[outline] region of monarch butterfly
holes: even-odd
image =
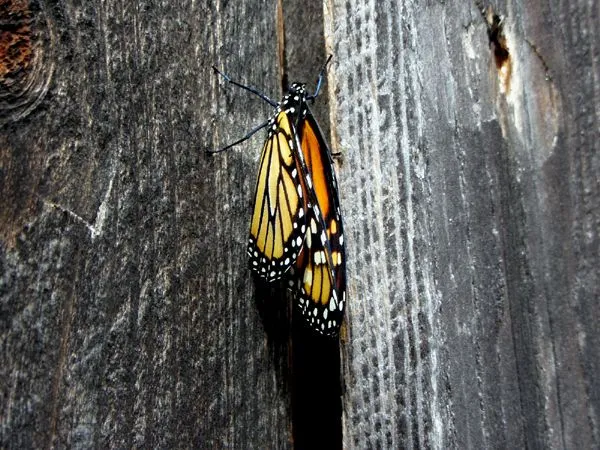
[[[267,127],[268,131],[260,159],[248,247],[249,263],[252,270],[268,283],[285,277],[297,298],[296,304],[311,328],[322,334],[333,335],[337,333],[343,318],[346,284],[344,238],[337,183],[333,165],[332,155],[321,130],[308,105],[319,93],[330,55],[319,74],[315,92],[308,95],[305,84],[293,82],[279,104],[255,89],[234,81],[214,67],[214,71],[230,83],[252,92],[273,106],[275,111],[269,120],[253,129],[246,135],[230,145],[210,152],[214,153],[226,150],[248,139],[260,129]]]

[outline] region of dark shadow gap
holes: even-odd
[[[292,331],[292,387],[292,418],[294,445],[294,449],[342,449],[342,416],[339,337],[328,337],[319,335],[307,327],[301,313],[294,308]]]

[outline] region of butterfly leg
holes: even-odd
[[[212,154],[221,152],[226,150],[245,141],[251,137],[257,132],[268,125],[269,121],[267,121],[249,131],[246,135],[232,143],[228,145],[221,148],[215,150],[207,149],[206,152]]]

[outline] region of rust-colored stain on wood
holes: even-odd
[[[30,68],[33,54],[32,33],[31,22],[32,14],[28,0],[0,0],[0,83],[4,89],[8,89],[27,73]]]
[[[31,9],[29,0],[0,0],[0,95],[5,99],[13,99],[27,82],[26,77],[31,73],[34,50],[33,45],[32,25],[33,13]],[[31,215],[35,203],[34,199],[25,193],[26,189],[23,185],[21,176],[15,174],[14,167],[19,165],[13,159],[13,153],[7,140],[0,138],[0,167],[7,172],[0,190],[2,197],[6,202],[0,213],[0,241],[10,248],[15,245],[17,236],[26,222],[25,218]],[[0,105],[1,110],[7,105]]]
[[[510,82],[512,71],[512,63],[506,37],[503,30],[503,18],[494,13],[491,7],[487,7],[485,17],[488,28],[488,35],[490,46],[493,52],[494,57],[500,80],[503,88],[503,92],[506,93],[510,90]]]

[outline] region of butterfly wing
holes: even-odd
[[[248,247],[249,261],[252,270],[267,281],[271,282],[280,278],[294,265],[305,241],[307,222],[307,200],[301,180],[302,169],[298,157],[298,141],[292,124],[287,113],[279,110],[269,124],[269,133],[261,154]]]
[[[337,333],[342,322],[345,303],[346,278],[345,265],[345,251],[343,243],[343,224],[339,205],[338,190],[331,154],[321,131],[307,104],[298,122],[301,149],[306,168],[305,181],[311,195],[315,200],[312,208],[308,208],[306,243],[300,256],[297,260],[295,270],[297,274],[298,292],[298,305],[311,326],[319,332],[328,335]]]

